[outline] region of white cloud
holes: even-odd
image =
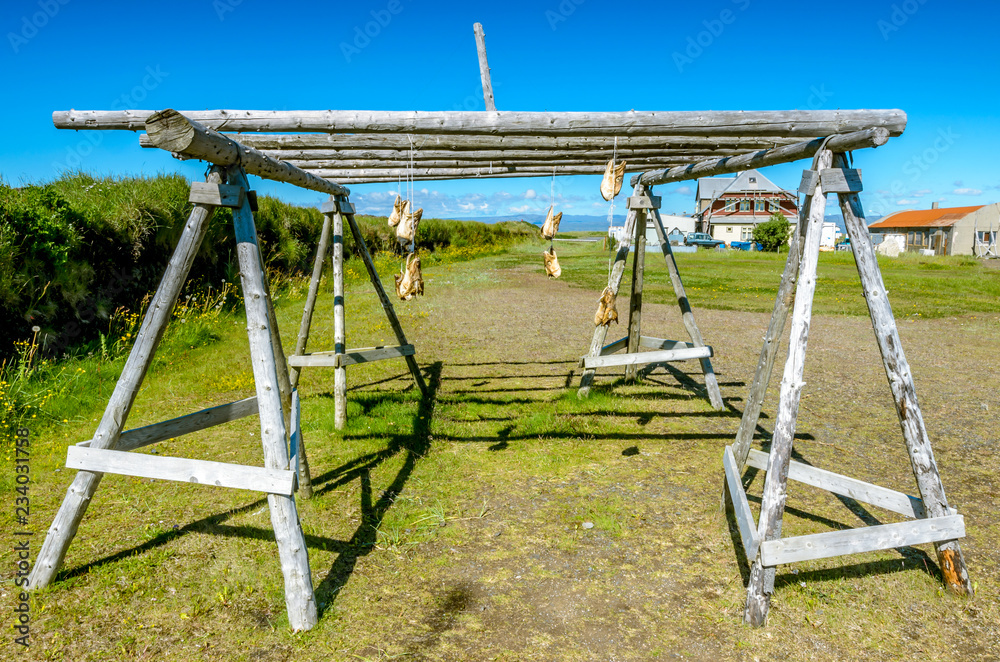
[[[958,195],[977,196],[982,194],[982,190],[978,189],[970,188],[957,188],[951,193]]]
[[[901,199],[896,201],[896,206],[904,206],[917,204],[919,200],[913,199]]]
[[[962,187],[963,185],[963,181],[961,180],[958,180],[954,181],[954,186],[958,187]]]
[[[524,197],[526,199],[534,199],[537,195],[535,190],[531,189],[529,189],[525,192]]]
[[[530,205],[524,205],[520,206],[511,206],[507,209],[509,213],[523,213],[534,210],[534,207]]]
[[[675,191],[676,194],[685,195],[691,195],[695,192],[690,186],[682,186]]]
[[[914,191],[910,194],[915,197],[922,197],[925,195],[930,194],[933,192],[929,189],[922,189],[920,190]]]

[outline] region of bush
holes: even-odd
[[[761,245],[764,251],[777,252],[780,248],[788,243],[790,228],[790,224],[785,216],[779,212],[774,212],[768,220],[757,225],[753,231],[753,240]]]

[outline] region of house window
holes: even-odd
[[[731,226],[726,228],[726,233],[728,234],[732,234],[733,232],[733,226],[732,228]]]
[[[741,200],[739,204],[739,211],[751,211],[751,200]]]
[[[767,203],[763,200],[755,200],[754,212],[762,212],[766,211],[766,207]]]
[[[752,183],[756,183],[756,177],[749,177],[749,182]]]
[[[751,241],[753,233],[753,226],[743,226],[741,232],[741,241]]]

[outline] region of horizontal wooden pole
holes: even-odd
[[[551,168],[582,168],[603,173],[605,166],[595,159],[580,159],[568,157],[563,159],[525,159],[486,161],[479,160],[449,159],[414,161],[413,172],[421,174],[433,174],[437,169],[449,172],[456,169],[467,169],[487,172],[505,170],[513,171],[524,170],[548,170],[551,176]],[[353,161],[331,160],[288,160],[287,162],[308,172],[320,170],[332,172],[341,171],[349,173],[358,171],[369,172],[384,170],[405,171],[411,169],[407,160],[381,160],[359,159]],[[693,163],[698,161],[703,157],[661,156],[626,161],[629,171],[636,172],[666,164],[678,164]]]
[[[807,535],[762,542],[760,548],[762,566],[771,567],[783,564],[901,547],[961,538],[965,536],[964,518],[961,514],[947,516]]]
[[[695,348],[694,344],[690,342],[682,341],[669,340],[645,336],[641,336],[639,346],[645,348],[659,350],[665,350],[689,348]],[[711,346],[706,346],[712,351],[714,356],[714,351]]]
[[[815,487],[868,504],[872,505],[913,518],[925,518],[926,513],[921,499],[900,492],[834,473],[792,460],[789,466],[787,477],[792,480]],[[766,471],[768,458],[768,454],[758,450],[751,450],[747,462],[748,466]]]
[[[592,357],[585,357],[583,361],[585,370],[607,367],[635,365],[709,358],[713,355],[710,347],[701,347],[622,354]]]
[[[628,338],[627,336],[603,346],[600,352],[602,356],[615,353],[627,347],[628,343]]]
[[[611,158],[617,142],[618,151],[633,149],[730,149],[739,151],[768,148],[799,142],[800,138],[758,135],[750,137],[730,136],[707,137],[703,136],[645,136],[613,135],[574,137],[540,136],[472,135],[423,135],[416,139],[411,136],[395,134],[322,134],[313,133],[279,134],[237,133],[228,135],[243,144],[261,150],[299,151],[380,150],[410,151],[411,145],[418,153],[425,150],[449,151],[529,150],[565,152],[571,150],[601,150],[605,159]],[[142,147],[155,147],[143,133],[139,138]]]
[[[571,159],[579,162],[606,163],[612,156],[611,150],[582,149],[578,150],[520,149],[462,150],[426,149],[414,151],[389,149],[320,149],[264,150],[270,157],[291,162],[342,162],[363,161],[402,162],[408,164],[411,159],[415,162],[453,160],[466,162],[537,161],[557,161]],[[715,156],[732,156],[747,153],[751,148],[734,149],[729,147],[714,149],[709,147],[684,149],[657,147],[637,149],[618,150],[616,154],[617,161],[663,159],[678,157],[698,158],[703,159]],[[243,137],[249,134],[238,134]]]
[[[353,349],[347,350],[343,355],[332,352],[325,352],[302,355],[293,355],[288,357],[288,364],[293,367],[345,367],[351,365],[393,358],[399,358],[416,355],[414,345]]]
[[[695,164],[648,172],[632,178],[631,183],[633,187],[640,183],[646,186],[652,186],[672,182],[689,180],[791,162],[813,157],[823,144],[822,137],[813,140],[775,148],[763,150],[739,156],[711,159]],[[859,149],[877,147],[886,143],[892,132],[884,127],[876,127],[835,136],[828,141],[826,148],[834,152],[845,152]]]
[[[75,445],[68,448],[66,467],[70,468],[102,473],[108,473],[250,490],[289,496],[294,493],[295,471],[271,469],[201,460],[134,453],[116,450],[93,449]]]
[[[176,418],[123,432],[115,449],[121,451],[132,450],[181,436],[253,415],[258,413],[257,397],[253,396],[246,399],[210,408]],[[92,440],[77,443],[77,447],[89,447]]]
[[[349,189],[283,162],[278,161],[256,150],[241,145],[229,138],[197,123],[174,110],[168,109],[149,116],[145,124],[148,136],[154,145],[185,158],[195,158],[222,166],[227,166],[239,163],[248,173],[270,180],[288,183],[307,189],[335,195],[349,195]]]
[[[746,557],[751,563],[755,560],[760,544],[760,539],[742,482],[735,458],[730,445],[724,448],[723,462],[726,480]]]
[[[399,167],[353,169],[345,168],[309,170],[317,176],[328,178],[338,181],[342,179],[366,179],[379,178],[394,181],[398,178],[412,177],[418,181],[432,178],[467,178],[492,176],[506,177],[519,175],[526,176],[552,177],[554,167],[556,175],[604,174],[605,165],[568,165],[551,167],[532,165],[528,166],[508,165],[504,166],[496,165],[492,169],[485,165],[477,167],[441,168],[428,168],[416,167],[412,169]]]
[[[690,111],[564,112],[486,111],[393,111],[337,110],[310,111],[222,110],[182,111],[190,119],[217,130],[252,132],[288,132],[519,135],[535,136],[646,135],[754,136],[767,135],[807,137],[824,136],[861,130],[871,127],[884,127],[894,135],[901,134],[906,127],[906,114],[900,110],[866,110]],[[57,128],[141,130],[154,112],[139,110],[109,111],[70,111],[53,112],[53,122]]]

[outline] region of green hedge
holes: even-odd
[[[156,288],[189,213],[189,182],[179,174],[150,177],[100,178],[75,172],[48,184],[15,188],[0,182],[0,357],[10,357],[15,341],[33,337],[32,326],[41,327],[42,353],[54,357],[92,341],[106,326],[110,314],[121,305],[136,311],[143,297]],[[292,206],[268,196],[261,196],[255,218],[264,260],[270,270],[288,276],[310,272],[323,219],[318,209]],[[426,219],[418,230],[418,248],[431,251],[442,247],[503,244],[537,235],[537,228],[525,223],[482,223]],[[216,284],[238,278],[230,209],[218,209],[191,272],[192,281]],[[396,240],[384,217],[357,216],[359,224],[372,253],[393,249]],[[345,231],[347,252],[355,250],[349,233]]]

